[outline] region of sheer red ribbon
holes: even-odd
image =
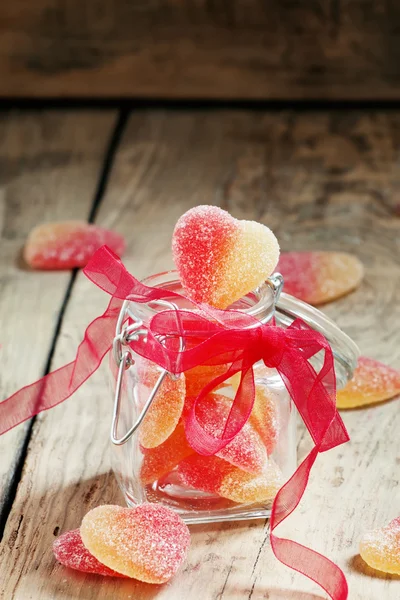
[[[348,596],[347,582],[340,568],[324,556],[293,541],[277,537],[273,531],[297,506],[305,490],[311,469],[318,454],[348,441],[348,435],[336,408],[335,398],[336,390],[332,350],[324,337],[300,320],[295,320],[289,328],[283,329],[272,323],[263,324],[248,315],[232,310],[223,311],[200,305],[194,305],[192,310],[178,308],[155,313],[148,326],[148,335],[130,343],[135,352],[173,373],[180,373],[199,365],[231,364],[229,370],[209,383],[193,401],[185,420],[185,429],[188,441],[195,451],[204,455],[213,455],[227,445],[243,427],[249,418],[254,402],[254,382],[252,365],[262,359],[267,367],[276,369],[282,378],[306,425],[315,445],[288,482],[281,488],[274,501],[270,524],[271,546],[276,557],[286,565],[302,573],[320,585],[333,600],[345,600]],[[106,311],[89,325],[74,361],[20,390],[0,404],[0,435],[25,420],[64,401],[96,371],[106,353],[110,350],[115,332],[115,325],[124,299],[140,303],[147,303],[166,298],[177,305],[188,300],[179,295],[161,288],[145,286],[131,275],[113,252],[104,246],[95,253],[84,270],[87,277],[112,297]],[[237,372],[241,373],[240,383],[221,437],[217,438],[204,431],[196,417],[196,406],[206,394]],[[321,369],[317,373],[308,360],[321,351],[324,357]]]

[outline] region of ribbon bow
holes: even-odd
[[[212,455],[224,448],[241,430],[248,420],[254,403],[255,388],[252,366],[262,359],[266,366],[277,370],[305,423],[315,445],[291,478],[280,490],[274,500],[270,523],[270,535],[273,552],[280,561],[310,578],[323,587],[333,600],[345,600],[348,596],[347,582],[340,568],[322,555],[293,541],[277,537],[273,531],[297,506],[305,490],[311,469],[318,454],[349,440],[348,435],[336,408],[335,400],[336,390],[333,355],[329,344],[323,335],[313,330],[298,318],[286,330],[276,326],[274,322],[261,323],[252,317],[239,311],[214,309],[200,304],[193,304],[195,310],[180,309],[157,312],[150,321],[146,339],[140,338],[130,343],[135,352],[177,375],[199,365],[231,364],[227,371],[208,383],[193,402],[185,418],[185,431],[189,443],[198,454]],[[148,287],[134,278],[125,268],[117,256],[106,247],[102,247],[93,256],[84,270],[86,276],[112,297],[105,313],[89,324],[74,361],[47,375],[40,380],[20,390],[0,404],[0,434],[44,410],[51,408],[71,396],[97,369],[112,345],[116,323],[123,301],[127,299],[139,303],[147,303],[166,298],[177,301],[188,300],[181,295],[155,287]],[[240,382],[221,437],[214,437],[203,429],[196,416],[196,405],[211,391],[236,373],[240,373]],[[321,351],[324,357],[321,369],[317,372],[309,361]]]

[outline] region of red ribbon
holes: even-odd
[[[180,373],[199,365],[231,364],[229,370],[209,383],[194,400],[185,419],[185,429],[188,441],[195,451],[204,455],[214,455],[229,443],[243,427],[249,418],[254,402],[254,382],[252,365],[262,359],[266,366],[277,370],[303,419],[315,445],[291,478],[279,491],[273,503],[270,525],[270,535],[273,552],[280,561],[318,583],[333,600],[345,600],[348,596],[347,582],[340,568],[324,556],[293,541],[277,537],[273,531],[297,506],[305,490],[311,469],[318,454],[346,442],[349,438],[343,423],[336,409],[336,386],[332,351],[326,339],[299,319],[285,330],[272,323],[263,324],[248,315],[232,310],[223,311],[200,305],[194,305],[195,310],[165,310],[156,314],[149,323],[147,337],[131,342],[132,350],[173,373]],[[146,286],[129,274],[117,256],[104,246],[95,253],[84,270],[87,277],[112,297],[106,311],[88,326],[74,361],[20,390],[0,404],[0,434],[29,418],[62,402],[74,393],[97,369],[106,353],[110,350],[115,331],[115,324],[124,299],[142,303],[163,299],[182,301],[182,296],[161,288]],[[241,373],[240,383],[221,437],[217,438],[205,432],[196,418],[196,406],[206,394],[237,372]],[[322,369],[317,373],[308,360],[322,351],[324,355]],[[181,351],[179,341],[183,339],[186,346]]]

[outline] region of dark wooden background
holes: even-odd
[[[394,0],[31,0],[11,0],[0,4],[0,97],[124,97],[254,99],[396,100],[400,98],[400,2]]]

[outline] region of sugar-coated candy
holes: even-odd
[[[150,484],[159,479],[174,469],[181,460],[194,453],[194,450],[189,446],[184,429],[183,423],[180,421],[170,436],[161,444],[154,448],[148,449],[142,448],[143,454],[143,459],[140,471],[140,478],[143,484]]]
[[[268,227],[252,221],[240,221],[234,218],[227,212],[215,206],[203,206],[194,207],[179,218],[174,231],[172,244],[173,256],[182,285],[189,297],[194,301],[207,303],[218,308],[225,308],[256,288],[272,273],[278,261],[279,247],[276,237]]]
[[[357,369],[355,369],[353,378],[348,383],[343,390],[337,390],[337,407],[341,409],[348,408],[352,408],[386,400],[392,398],[400,393],[400,372],[373,359],[362,356],[358,359]]]
[[[139,441],[144,448],[153,448],[158,446],[164,442],[172,433],[177,425],[181,416],[184,405],[185,397],[185,377],[182,373],[176,380],[167,375],[164,379],[154,398],[146,415],[139,429]],[[161,375],[161,370],[152,361],[142,360],[138,371],[141,387],[141,393],[145,396],[142,401],[145,401]]]
[[[262,472],[267,462],[267,454],[266,449],[259,435],[253,428],[248,421],[238,434],[222,449],[216,455],[232,464],[248,472],[258,474]],[[196,414],[198,421],[203,429],[209,434],[215,437],[221,437],[224,431],[225,425],[232,406],[233,401],[220,394],[210,394],[197,403]]]
[[[363,265],[356,256],[347,253],[323,251],[316,252],[289,252],[281,254],[276,270],[284,276],[284,291],[312,305],[319,305],[336,299],[354,290],[361,282],[364,272]]]
[[[206,457],[195,454],[187,458],[180,463],[178,470],[181,482],[186,486],[203,491],[216,494],[238,503],[266,502],[273,499],[284,481],[279,467],[270,459],[261,474],[257,475],[246,472],[215,456]]]
[[[215,456],[201,456],[196,453],[182,461],[178,466],[179,481],[185,486],[209,493],[218,493],[223,479],[230,471],[236,468],[231,464],[224,460]],[[243,476],[248,472],[242,471]]]
[[[185,372],[186,384],[186,396],[197,396],[206,385],[215,378],[221,375],[227,371],[229,367],[226,363],[221,365],[200,365]]]
[[[168,581],[176,572],[185,559],[190,543],[190,534],[187,527],[178,514],[166,507],[159,504],[143,504],[133,508],[125,508],[107,505],[98,507],[87,513],[82,522],[80,530],[84,545],[99,561],[115,571],[144,582],[158,584]]]
[[[273,392],[260,382],[263,378],[267,378],[271,370],[267,368],[264,364],[256,363],[253,368],[255,383],[255,399],[249,422],[254,428],[260,436],[267,450],[268,454],[272,453],[277,443],[279,432],[279,425],[277,405]],[[236,373],[229,381],[235,391],[237,390],[240,382],[240,373]]]
[[[365,534],[360,544],[360,554],[363,559],[370,567],[387,573],[400,575],[400,516],[390,522],[387,526],[370,531]]]
[[[70,568],[84,572],[109,576],[123,577],[125,576],[107,567],[100,562],[87,550],[82,541],[79,528],[62,534],[53,542],[53,552],[56,559],[63,565]]]
[[[56,222],[39,225],[30,232],[24,250],[24,261],[34,269],[49,270],[58,270],[84,267],[95,251],[105,244],[118,255],[122,255],[125,249],[125,241],[123,237],[115,232],[83,221],[66,221],[64,222]]]
[[[278,414],[276,403],[273,393],[267,387],[260,385],[256,385],[255,390],[255,402],[250,417],[250,422],[259,434],[266,447],[268,455],[272,453],[276,445],[278,438],[279,427]]]
[[[218,493],[224,497],[238,503],[264,502],[271,501],[275,496],[284,482],[283,476],[281,471],[277,464],[270,458],[266,466],[261,474],[256,476],[249,473],[245,473],[241,470],[237,468],[233,469],[225,475],[221,483]]]

